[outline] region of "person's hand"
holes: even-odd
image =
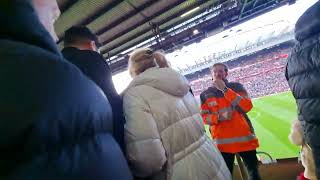
[[[292,123],[291,127],[291,131],[289,135],[289,139],[291,142],[292,143],[296,145],[302,145],[303,143],[303,132],[301,124],[299,120],[294,120]]]
[[[217,79],[213,80],[213,82],[214,88],[215,86],[218,90],[223,91],[226,86],[225,82],[223,80],[219,79]]]

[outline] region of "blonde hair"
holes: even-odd
[[[159,66],[161,68],[166,68],[171,67],[171,65],[169,61],[167,60],[163,51],[157,51],[155,52],[154,53],[154,57],[156,61],[156,62]]]
[[[290,131],[289,139],[291,142],[291,143],[296,145],[301,146],[301,162],[305,169],[304,176],[310,179],[316,179],[315,171],[315,167],[314,158],[312,152],[312,150],[308,144],[304,142],[303,136],[303,132],[301,124],[299,120],[294,120],[291,127],[291,133]]]
[[[156,52],[149,48],[141,48],[133,51],[129,58],[128,66],[129,72],[132,77],[134,77],[142,73],[146,70],[153,67],[159,67],[161,68],[170,66],[163,53],[158,51]]]

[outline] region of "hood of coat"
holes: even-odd
[[[154,67],[156,68],[151,68],[142,73],[135,78],[133,80],[130,84],[128,88],[129,89],[133,87],[139,86],[142,85],[149,86],[154,88],[165,92],[174,96],[182,97],[186,95],[189,91],[190,87],[188,82],[186,78],[174,70],[170,68],[160,68]]]
[[[307,10],[299,19],[296,24],[295,29],[295,37],[298,41],[302,42],[302,41],[320,33],[320,19],[318,18],[320,15],[320,10],[319,12],[320,5],[320,1],[319,1],[316,3]]]
[[[1,0],[0,3],[0,39],[15,41],[33,45],[41,48],[50,51],[55,54],[61,56],[61,55],[53,39],[47,30],[43,26],[40,21],[32,5],[30,0]]]

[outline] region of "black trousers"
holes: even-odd
[[[248,171],[249,180],[261,180],[258,169],[258,160],[256,156],[256,150],[252,150],[254,151],[250,151],[242,152],[238,153],[243,160],[246,167]],[[235,154],[230,153],[226,153],[222,152],[222,155],[226,163],[229,170],[230,170],[231,174],[233,173],[234,162],[235,158]]]

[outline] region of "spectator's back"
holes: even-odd
[[[124,93],[124,110],[126,119],[125,132],[125,138],[128,160],[132,168],[133,173],[138,177],[149,179],[184,180],[230,180],[231,176],[220,153],[212,141],[205,133],[205,131],[198,106],[194,98],[189,91],[189,85],[184,77],[170,68],[157,68],[155,62],[159,62],[157,58],[165,58],[163,55],[154,53],[151,49],[146,48],[144,49],[135,50],[130,57],[129,64],[129,71],[134,79]]]
[[[0,80],[1,84],[0,95],[0,179],[28,179],[32,180],[55,179],[88,179],[92,180],[107,179],[132,179],[124,158],[119,147],[111,135],[112,131],[112,116],[110,106],[100,89],[83,75],[77,68],[62,58],[49,34],[42,26],[28,1],[10,1],[6,0],[0,2]]]
[[[121,148],[124,148],[124,141],[123,137],[124,131],[124,120],[122,108],[122,100],[116,91],[113,84],[111,70],[108,65],[104,57],[96,51],[99,46],[98,38],[87,27],[79,26],[73,26],[65,32],[64,39],[64,45],[65,47],[62,51],[62,55],[69,61],[73,64],[77,66],[85,75],[99,86],[102,90],[108,99],[110,103],[112,109],[113,115],[113,126],[114,131],[113,135],[115,139],[119,144]]]
[[[296,100],[298,107],[298,117],[304,129],[304,137],[307,144],[311,146],[315,161],[317,178],[320,179],[320,106],[320,49],[320,3],[319,1],[306,11],[298,20],[295,27],[295,36],[299,43],[295,46],[289,59],[286,71],[286,76],[290,87]]]

